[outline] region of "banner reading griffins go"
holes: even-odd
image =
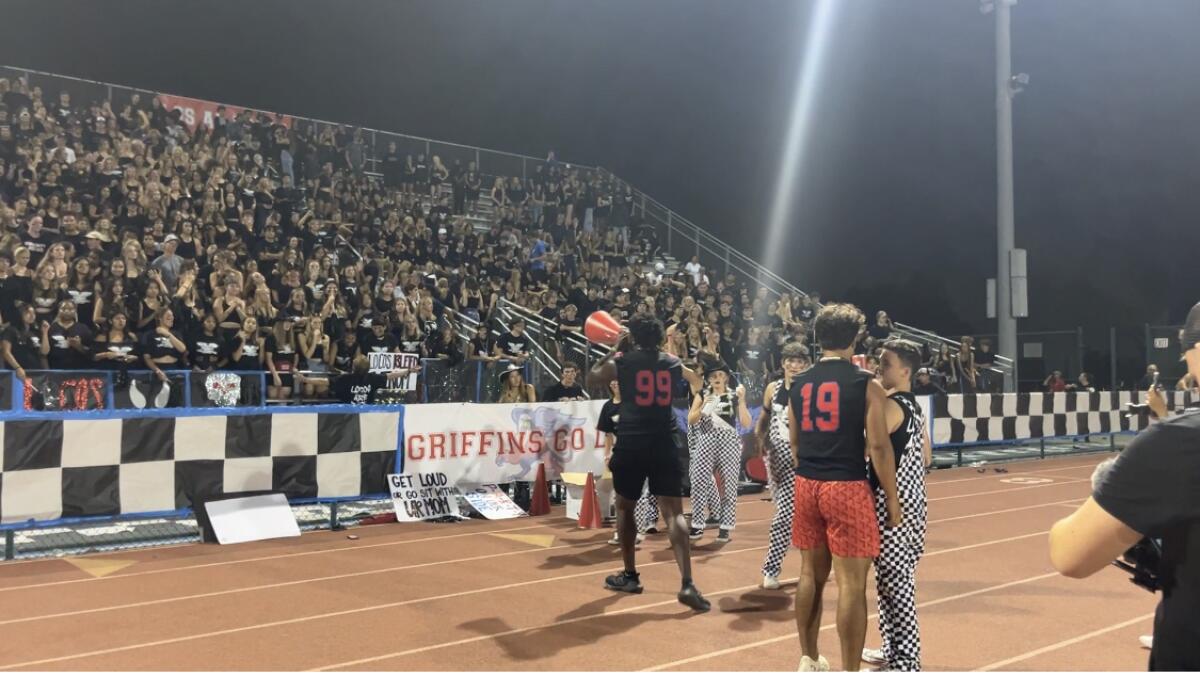
[[[217,114],[218,103],[186,97],[159,93],[158,98],[167,110],[180,110],[182,117],[182,122],[193,132],[199,124],[210,129],[214,126],[213,122]],[[231,119],[245,109],[238,106],[224,104],[225,108],[224,115],[225,119]],[[292,120],[291,116],[274,114],[274,118],[278,123],[291,128]]]
[[[404,409],[404,472],[409,474],[442,472],[457,486],[468,486],[535,480],[539,462],[545,462],[547,479],[555,479],[563,472],[593,472],[598,479],[604,472],[604,435],[595,429],[603,401],[522,404],[480,404],[464,403],[412,405]]]

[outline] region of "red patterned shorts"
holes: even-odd
[[[867,480],[845,481],[820,481],[798,476],[795,479],[795,504],[792,529],[792,545],[801,549],[814,549],[826,544],[833,555],[845,558],[874,558],[880,553],[880,532],[875,510],[873,495]]]

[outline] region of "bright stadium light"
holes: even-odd
[[[780,160],[780,168],[770,211],[763,260],[767,270],[779,270],[784,238],[797,196],[800,191],[801,165],[807,141],[811,133],[813,110],[820,90],[819,86],[832,34],[834,11],[837,0],[816,0],[804,43],[804,52],[795,87],[790,120]]]

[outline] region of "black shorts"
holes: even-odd
[[[612,472],[614,489],[617,494],[629,500],[637,500],[642,494],[644,484],[648,478],[650,493],[655,496],[682,497],[687,493],[687,476],[685,458],[687,446],[682,434],[675,434],[617,438],[609,466]]]

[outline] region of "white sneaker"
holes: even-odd
[[[798,669],[798,671],[821,671],[825,672],[830,671],[830,667],[826,659],[822,655],[815,661],[807,656],[802,656]]]
[[[635,540],[635,544],[641,544],[645,539],[645,534],[643,533],[638,533]]]
[[[607,542],[610,545],[620,545],[619,535],[616,531],[613,535]]]
[[[1139,637],[1139,642],[1142,647],[1146,649],[1152,649],[1153,643],[1153,635],[1144,635]]]
[[[764,575],[761,587],[762,589],[771,590],[776,590],[780,589],[781,585],[777,577],[769,575]]]
[[[869,663],[877,665],[881,665],[886,663],[886,659],[881,650],[875,649],[869,649],[865,648],[862,652],[861,657],[863,661]]]

